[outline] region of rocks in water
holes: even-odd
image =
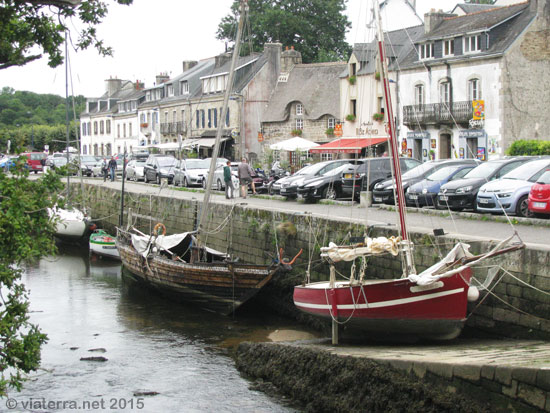
[[[105,362],[109,360],[105,357],[101,356],[93,356],[91,357],[82,357],[81,356],[80,361],[88,361],[101,362]]]
[[[159,393],[155,391],[135,391],[133,394],[134,397],[153,396],[157,395],[161,393]]]
[[[80,348],[78,347],[70,347],[70,350],[73,351],[77,350]]]
[[[106,351],[106,349],[104,348],[92,348],[94,349],[89,349],[88,352],[94,352],[105,353]]]

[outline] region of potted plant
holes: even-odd
[[[325,132],[326,135],[329,136],[334,136],[334,128],[327,128]]]
[[[373,120],[378,121],[382,121],[384,118],[384,114],[382,113],[374,113],[373,116]]]
[[[431,160],[435,160],[435,151],[432,149],[430,149],[429,154],[429,159]]]
[[[352,122],[354,122],[356,119],[356,115],[352,114],[348,114],[346,117],[346,120]]]
[[[380,76],[380,72],[375,72],[375,76],[374,76],[376,80],[380,80],[381,74]]]
[[[294,136],[301,136],[302,134],[302,130],[300,129],[294,129],[291,131],[291,135]]]
[[[350,85],[354,85],[356,82],[356,76],[354,75],[350,76],[349,75],[348,81]]]

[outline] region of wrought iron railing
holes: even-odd
[[[411,105],[403,107],[403,124],[408,125],[439,124],[451,124],[456,123],[461,124],[468,123],[472,116],[472,101],[462,101],[450,103],[439,103],[420,105]]]

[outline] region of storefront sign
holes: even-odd
[[[430,133],[428,132],[416,132],[412,131],[414,132],[407,132],[407,138],[410,139],[429,139],[430,137]]]
[[[459,130],[459,138],[483,138],[487,135],[486,134],[485,130],[481,129],[472,129],[474,130],[468,129],[462,129],[464,130]]]
[[[484,104],[484,100],[473,100],[472,103],[473,112],[472,117],[473,120],[484,120],[485,118]]]

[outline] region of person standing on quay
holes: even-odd
[[[247,193],[249,184],[252,184],[253,195],[256,195],[255,186],[252,177],[254,174],[253,170],[247,162],[247,159],[243,157],[241,162],[238,167],[238,175],[240,184],[241,196],[242,198],[246,198]]]
[[[107,158],[104,158],[102,164],[102,170],[104,181],[105,183],[108,175],[108,172],[109,168]]]
[[[117,164],[116,161],[112,155],[108,165],[110,173],[110,177],[112,182],[115,181],[115,176]]]
[[[226,199],[234,198],[234,188],[232,182],[231,167],[231,162],[229,161],[228,160],[226,165],[223,169],[224,175],[225,189],[225,193]]]

